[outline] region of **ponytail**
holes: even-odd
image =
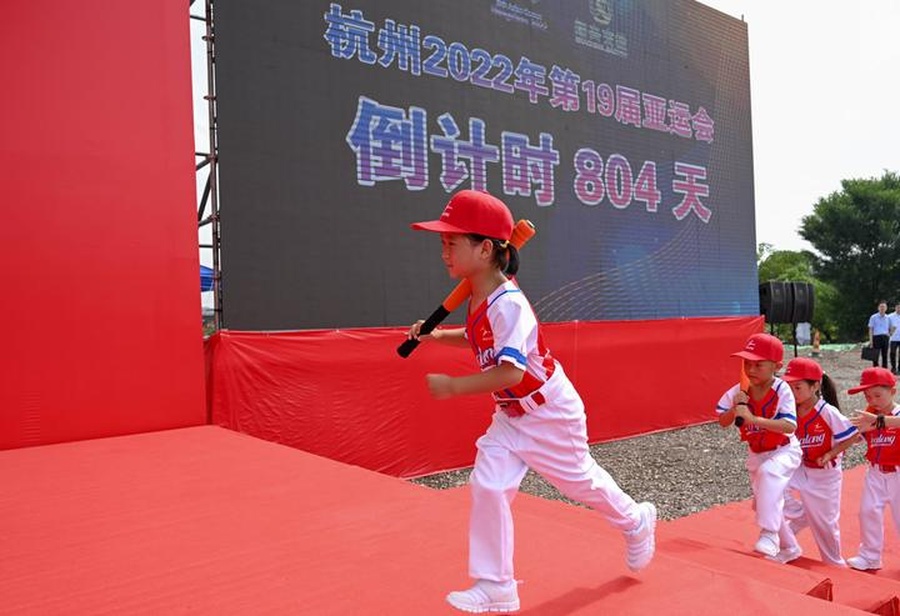
[[[520,262],[518,250],[513,244],[509,243],[507,246],[506,259],[507,262],[503,270],[505,275],[510,276],[515,276],[519,269]]]
[[[821,397],[829,404],[840,410],[838,396],[834,382],[828,375],[823,373],[821,384]]]

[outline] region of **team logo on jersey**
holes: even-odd
[[[800,443],[802,448],[812,448],[823,445],[825,440],[825,434],[823,433],[821,434],[809,434],[800,439]]]
[[[880,434],[873,437],[870,442],[873,447],[889,447],[894,445],[896,438],[895,434],[888,435],[884,434]]]
[[[494,352],[493,348],[489,348],[483,349],[479,349],[477,353],[477,357],[478,365],[483,369],[485,369],[494,366],[495,362],[494,357]]]
[[[473,346],[476,350],[476,356],[479,366],[483,369],[495,365],[494,354],[494,337],[492,329],[490,328],[488,320],[485,318],[479,321],[474,327],[472,331],[472,336]]]

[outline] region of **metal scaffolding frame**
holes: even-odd
[[[217,174],[218,166],[216,89],[215,78],[215,45],[213,0],[205,0],[205,15],[190,14],[190,19],[202,21],[206,27],[206,34],[201,38],[206,44],[207,66],[207,93],[202,97],[206,102],[209,126],[209,152],[195,152],[196,168],[197,175],[208,166],[208,171],[203,192],[198,207],[198,229],[211,224],[212,239],[210,244],[199,244],[200,248],[212,250],[213,264],[214,320],[216,330],[224,328],[224,318],[221,267],[221,253],[220,216],[217,183]],[[189,0],[189,12],[194,5],[196,0]],[[207,205],[210,211],[207,215]]]

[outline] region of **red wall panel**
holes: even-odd
[[[404,338],[406,329],[386,328],[265,333],[221,331],[207,345],[207,386],[213,423],[341,461],[405,478],[470,465],[474,459],[476,438],[488,427],[493,404],[486,395],[435,401],[428,394],[424,376],[431,371],[459,375],[476,370],[470,351],[425,343],[408,359],[400,359],[394,349]],[[714,407],[723,390],[738,381],[740,362],[729,354],[741,349],[746,338],[764,327],[761,316],[643,321],[574,322],[545,325],[546,342],[578,389],[587,406],[589,440],[596,442],[714,420]]]
[[[6,3],[0,23],[0,68],[4,93],[0,98],[0,258],[2,277],[0,379],[0,449],[199,424],[205,420],[197,261],[188,3],[49,0],[41,3]]]

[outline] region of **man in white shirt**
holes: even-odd
[[[886,313],[887,309],[887,304],[886,300],[881,300],[878,305],[878,311],[870,317],[868,322],[869,340],[869,346],[878,350],[879,352],[873,360],[873,367],[878,367],[878,358],[881,357],[882,367],[887,369],[888,363],[888,352],[890,336],[891,332],[890,327],[890,319]]]
[[[890,327],[889,326],[890,342],[890,357],[891,371],[895,374],[899,373],[897,361],[898,357],[898,349],[900,349],[900,301],[895,306],[895,312],[888,315]]]

